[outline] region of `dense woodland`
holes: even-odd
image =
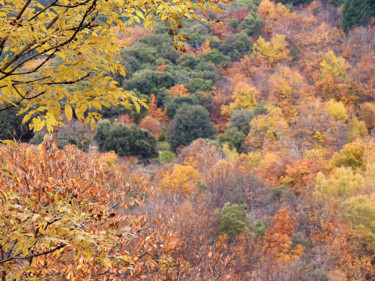
[[[0,112],[0,139],[17,139],[0,147],[0,277],[4,280],[189,280],[320,281],[375,280],[375,24],[375,3],[370,0],[278,0],[237,0],[226,5],[222,16],[210,11],[210,18],[222,21],[219,25],[192,19],[184,19],[179,31],[189,38],[181,52],[175,49],[172,34],[163,23],[157,23],[152,32],[136,24],[115,32],[121,49],[120,63],[127,69],[126,75],[117,73],[112,76],[124,90],[129,90],[148,104],[138,111],[117,106],[102,109],[103,118],[92,131],[89,124],[80,122],[73,110],[73,118],[51,134],[43,131],[32,133],[14,108]],[[80,90],[78,85],[66,85],[67,90]]]

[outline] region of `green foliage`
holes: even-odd
[[[294,233],[292,237],[292,243],[291,248],[293,249],[298,245],[302,245],[305,249],[308,245],[308,240],[305,239],[302,233]]]
[[[226,130],[225,133],[220,135],[218,140],[220,145],[222,145],[227,142],[229,149],[233,149],[234,148],[236,149],[238,153],[245,152],[245,150],[244,143],[246,135],[241,131],[239,131],[236,127],[232,127],[232,128]]]
[[[343,7],[342,14],[342,21],[344,29],[347,31],[357,26],[365,24],[373,17],[375,17],[375,2],[371,0],[345,0]]]
[[[246,34],[249,36],[256,38],[260,35],[265,24],[262,17],[255,12],[257,11],[251,11],[247,17],[245,18],[241,24],[241,28],[243,28]]]
[[[343,202],[342,206],[342,210],[343,216],[351,222],[355,229],[359,229],[364,231],[366,240],[371,246],[371,247],[375,247],[375,206],[373,198],[366,197],[366,196],[362,195],[350,198]]]
[[[255,221],[251,218],[247,220],[247,222],[246,227],[251,234],[254,234],[256,238],[258,238],[264,235],[267,229],[267,224],[266,222],[262,220],[258,221]]]
[[[201,78],[193,78],[189,80],[189,81],[186,85],[186,87],[190,93],[194,93],[202,91],[207,91],[212,89],[212,80],[208,80]]]
[[[95,140],[97,141],[98,145],[99,151],[104,151],[104,145],[105,141],[110,134],[111,128],[111,122],[108,120],[102,120],[98,122],[97,121],[96,132]]]
[[[175,159],[175,154],[173,152],[166,150],[159,152],[159,161],[163,164],[165,164],[173,162]]]
[[[224,67],[229,65],[230,61],[230,57],[226,56],[216,49],[213,49],[212,51],[205,53],[207,54],[202,54],[200,57],[205,60],[205,61],[214,63],[216,65],[220,65]]]
[[[120,156],[136,156],[140,158],[145,159],[152,158],[157,156],[156,147],[156,141],[153,135],[147,131],[139,128],[135,126],[128,127],[121,123],[112,125],[110,123],[108,120],[104,120],[97,123],[97,133],[95,138],[98,143],[99,151],[109,151],[113,150]]]
[[[286,190],[287,190],[289,189],[285,186],[279,186],[281,187],[276,187],[272,189],[272,199],[275,200],[280,200],[283,194]]]
[[[103,145],[103,149],[106,151],[114,151],[120,156],[136,156],[142,159],[152,158],[157,156],[156,147],[156,141],[153,135],[146,130],[140,129],[135,126],[128,127],[120,123],[121,124],[116,124],[111,128],[110,132]]]
[[[10,109],[3,111],[0,112],[0,140],[16,139],[16,140],[20,139],[23,135],[24,134],[29,134],[28,131],[27,126],[23,125],[22,124],[23,115],[17,115],[18,109],[16,108],[10,108]]]
[[[308,4],[312,2],[314,0],[278,0],[274,1],[277,3],[281,3],[285,5],[295,5],[295,6],[297,5]]]
[[[240,59],[245,54],[250,52],[252,48],[252,42],[250,38],[244,33],[246,32],[242,32],[235,35],[229,36],[223,41],[218,41],[212,40],[210,45],[213,49],[215,48],[225,55],[231,58],[231,61],[236,61]]]
[[[158,141],[162,142],[166,140],[166,131],[164,130],[162,130],[159,135],[158,137]]]
[[[198,63],[198,59],[193,55],[189,54],[184,54],[184,55],[179,58],[178,57],[177,63],[179,67],[185,68],[194,69]]]
[[[180,96],[172,97],[167,100],[165,104],[165,108],[167,112],[167,116],[172,119],[173,119],[176,113],[181,106],[185,104],[194,105],[199,105],[199,102],[195,96],[191,95],[187,96]]]
[[[329,0],[330,4],[331,4],[336,7],[338,7],[342,5],[345,1],[346,0]]]
[[[175,79],[171,73],[165,72],[158,72],[154,70],[146,68],[135,72],[131,78],[123,81],[123,86],[125,89],[132,90],[136,89],[142,94],[149,96],[153,93],[158,92],[160,88],[169,88],[175,85]]]
[[[42,131],[38,131],[40,132],[36,132],[32,138],[29,143],[33,145],[40,145],[44,140],[45,133]]]
[[[246,135],[250,132],[250,123],[251,121],[255,116],[268,113],[264,106],[265,105],[258,105],[252,110],[236,109],[232,111],[231,118],[229,122],[228,129],[235,127]]]
[[[210,120],[208,111],[204,107],[197,105],[196,106],[184,104],[177,111],[167,130],[167,140],[171,145],[171,150],[174,151],[180,146],[185,146],[190,144],[194,140],[200,138],[213,138],[214,134],[216,133],[216,129],[213,124]]]
[[[238,234],[245,228],[246,224],[246,218],[245,214],[244,205],[232,204],[230,202],[226,202],[220,212],[219,227],[221,233],[227,234],[228,238],[233,241],[237,234]]]

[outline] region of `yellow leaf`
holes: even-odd
[[[68,104],[66,104],[65,107],[65,114],[69,122],[70,120],[71,122],[73,111],[72,113],[72,109],[70,105]]]

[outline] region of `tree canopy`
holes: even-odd
[[[182,27],[181,18],[203,18],[195,12],[199,8],[206,12],[208,8],[219,13],[223,10],[217,5],[230,2],[226,0],[214,1],[186,1],[140,0],[128,2],[116,0],[77,0],[25,1],[21,0],[7,1],[1,0],[0,5],[0,39],[0,110],[3,111],[12,107],[19,107],[19,114],[26,113],[22,122],[30,121],[30,126],[35,132],[44,128],[51,132],[54,126],[62,126],[62,117],[64,110],[67,120],[71,119],[74,113],[79,120],[89,122],[93,130],[97,119],[102,118],[97,111],[112,105],[129,107],[133,105],[138,109],[143,102],[132,94],[120,88],[110,75],[118,73],[125,77],[126,71],[115,55],[119,52],[116,35],[117,30],[124,30],[126,24],[139,23],[147,29],[152,29],[155,21],[159,19],[169,26],[169,34],[174,36],[175,48],[184,49],[183,41],[189,39],[177,31]]]

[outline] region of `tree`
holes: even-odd
[[[106,132],[106,128],[107,127],[103,126],[101,133],[105,138],[104,143],[99,143],[99,147],[101,147],[103,151],[109,151],[113,150],[120,156],[136,156],[145,159],[152,158],[157,156],[156,147],[156,140],[154,136],[148,131],[139,128],[135,126],[128,127],[120,123],[112,125],[106,136],[102,132]]]
[[[365,24],[371,17],[375,17],[375,5],[374,1],[368,0],[345,0],[343,7],[342,16],[343,26],[346,31],[348,31],[356,26]]]
[[[197,105],[195,106],[191,105],[183,104],[177,111],[167,130],[167,140],[171,145],[171,150],[174,151],[180,146],[185,146],[190,144],[194,140],[200,138],[213,138],[216,130],[213,124],[210,120],[208,111],[204,107]]]
[[[192,95],[188,95],[190,96],[177,96],[169,98],[165,103],[166,112],[168,117],[172,119],[175,115],[180,107],[185,104],[194,105],[198,105],[199,103],[196,97]]]
[[[84,153],[71,145],[62,150],[57,150],[55,145],[47,142],[35,149],[25,146],[1,146],[0,151],[1,158],[0,189],[0,225],[5,226],[0,228],[0,280],[101,280],[108,278],[114,280],[125,273],[129,274],[129,266],[134,264],[142,250],[133,257],[128,243],[132,233],[137,233],[139,217],[125,217],[119,214],[127,207],[124,198],[131,198],[131,192],[138,192],[133,184],[126,186],[127,179],[106,164],[106,158]],[[132,226],[127,228],[126,233],[118,227],[128,225],[127,219],[132,221]],[[115,202],[120,204],[114,209]]]
[[[225,131],[225,133],[219,136],[219,144],[224,145],[222,144],[227,143],[230,149],[231,149],[235,148],[239,153],[245,151],[244,147],[243,147],[246,135],[241,131],[240,131],[235,127],[233,127]]]
[[[241,232],[244,228],[246,224],[245,218],[246,219],[244,208],[245,207],[237,204],[232,204],[228,202],[223,206],[223,207],[220,212],[220,217],[219,221],[220,227],[220,233],[226,233],[228,236],[230,240],[234,240],[235,236]]]
[[[178,32],[181,27],[181,18],[202,17],[194,12],[200,7],[206,12],[208,8],[220,13],[222,9],[218,3],[228,3],[227,0],[200,2],[190,0],[170,3],[160,0],[138,0],[132,3],[115,0],[88,0],[76,1],[60,0],[44,2],[28,0],[29,1],[3,1],[1,5],[0,50],[1,59],[0,66],[0,111],[13,107],[19,107],[19,113],[27,113],[22,122],[30,121],[30,128],[36,131],[46,128],[51,132],[54,126],[61,126],[62,116],[61,108],[65,108],[65,114],[68,120],[72,118],[73,108],[78,119],[89,123],[94,130],[96,120],[100,119],[100,115],[96,111],[112,105],[130,107],[132,102],[139,111],[139,104],[143,104],[143,100],[137,99],[132,93],[122,90],[110,76],[116,73],[125,76],[125,69],[116,58],[119,47],[113,26],[125,30],[124,18],[127,24],[140,23],[147,29],[152,29],[156,18],[159,18],[169,26],[169,34],[174,35],[175,48],[184,49],[183,41],[188,39]],[[70,90],[68,85],[75,85]]]

